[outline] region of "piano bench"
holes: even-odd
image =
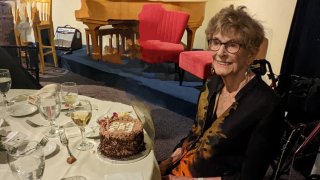
[[[110,36],[109,41],[109,47],[107,51],[107,53],[114,54],[120,54],[124,52],[125,52],[128,47],[126,46],[130,46],[134,45],[135,41],[135,34],[136,34],[132,28],[128,28],[124,26],[119,26],[110,28],[102,29],[98,29],[97,34],[98,45],[99,49],[99,53],[100,59],[102,59],[103,51],[103,42],[102,40],[103,36],[109,35]],[[88,28],[85,29],[86,41],[86,52],[87,56],[91,56],[90,43],[90,32]],[[114,49],[113,45],[113,43],[112,39],[114,34],[116,38],[116,44]],[[121,44],[120,42],[121,39]]]

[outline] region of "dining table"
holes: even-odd
[[[68,153],[67,148],[61,144],[59,137],[55,138],[49,138],[49,142],[55,147],[51,147],[50,152],[45,158],[45,166],[42,180],[58,180],[70,177],[81,176],[88,180],[120,180],[125,179],[140,180],[154,180],[161,179],[161,175],[154,151],[154,129],[152,120],[148,119],[142,121],[144,125],[144,139],[147,145],[143,155],[140,158],[113,160],[100,155],[98,148],[100,142],[99,138],[90,138],[89,141],[93,142],[94,146],[91,150],[85,151],[76,150],[76,146],[81,140],[80,129],[76,126],[66,127],[65,132],[69,142],[70,150],[77,160],[71,164],[67,163]],[[18,132],[24,135],[26,140],[34,140],[39,142],[44,136],[44,134],[49,128],[48,126],[38,127],[31,127],[25,120],[29,120],[38,124],[49,125],[49,121],[44,119],[37,110],[29,114],[15,115],[10,114],[9,109],[20,103],[29,104],[25,99],[19,100],[22,97],[27,97],[37,92],[37,90],[21,89],[11,89],[7,94],[7,98],[13,105],[8,106],[4,124],[0,126],[0,130],[11,132]],[[103,117],[110,116],[114,113],[125,113],[135,118],[139,119],[136,109],[129,105],[117,102],[101,100],[82,95],[78,95],[78,99],[85,99],[90,101],[92,105],[92,119],[86,127],[86,137],[95,137],[99,132],[99,125],[97,121]],[[0,179],[7,180],[15,179],[5,158],[0,156]],[[56,120],[56,125],[62,125],[73,120],[65,114],[69,111],[61,106],[61,110],[60,114]]]

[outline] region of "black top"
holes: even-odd
[[[6,50],[0,47],[0,68],[5,69],[9,69],[11,76],[12,81],[12,85],[11,88],[14,89],[39,89],[42,87],[33,76],[20,65],[19,60],[10,56]]]
[[[235,97],[236,101],[220,117],[216,117],[214,107],[220,91],[224,85],[222,79],[217,76],[212,76],[207,82],[199,97],[197,117],[188,136],[181,141],[180,145],[185,150],[182,159],[178,161],[171,173],[176,175],[198,177],[213,177],[220,176],[224,179],[258,180],[263,178],[269,165],[279,148],[282,133],[283,121],[283,115],[281,105],[281,100],[263,80],[257,75],[241,89]]]

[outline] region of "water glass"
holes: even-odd
[[[70,112],[76,102],[77,102],[78,94],[77,84],[74,82],[65,82],[61,84],[61,90],[60,95],[61,93],[61,98],[68,107],[68,113],[65,115],[69,116],[70,114]]]
[[[59,125],[58,127],[55,123],[56,118],[60,115],[61,107],[60,98],[58,93],[50,93],[46,94],[40,94],[43,95],[39,97],[37,104],[38,104],[38,108],[42,117],[50,122],[50,128],[48,132],[45,132],[45,135],[50,138],[54,138],[59,136]]]
[[[11,84],[12,82],[10,73],[8,69],[0,69],[0,91],[3,96],[3,100],[2,103],[6,105],[7,105],[8,102],[6,98],[6,94],[9,90],[11,88]]]
[[[15,147],[13,147],[8,150],[7,157],[8,163],[13,174],[18,180],[39,180],[42,178],[45,167],[45,159],[42,147],[38,142],[34,141],[28,141],[26,140],[22,142],[22,143]]]

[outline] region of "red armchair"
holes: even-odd
[[[206,80],[211,74],[212,53],[209,51],[186,51],[181,53],[180,52],[179,65],[180,70],[179,79],[179,83],[181,87],[184,75],[185,70],[186,71],[201,79],[204,83]],[[268,47],[268,39],[266,38],[265,37],[260,47],[255,59],[265,59]]]
[[[187,24],[190,15],[184,12],[172,11],[165,10],[161,5],[162,4],[153,3],[144,5],[139,15],[139,42],[141,54],[141,59],[148,63],[152,63],[173,62],[178,65],[179,59],[179,54],[184,51],[184,46],[180,43]]]

